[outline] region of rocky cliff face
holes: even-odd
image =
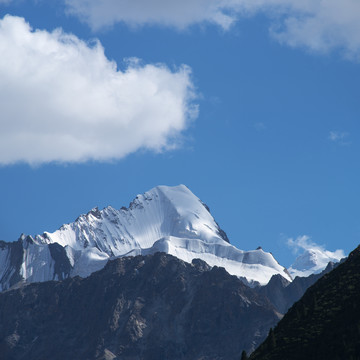
[[[148,256],[127,257],[109,261],[105,268],[84,279],[76,277],[59,282],[46,282],[27,285],[15,290],[6,291],[0,294],[0,353],[3,359],[75,359],[192,359],[237,359],[243,349],[251,351],[264,339],[270,327],[275,325],[279,319],[279,315],[267,299],[242,283],[237,277],[229,275],[224,269],[216,267],[211,268],[202,260],[194,260],[191,265],[163,252]]]

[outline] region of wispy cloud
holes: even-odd
[[[336,250],[332,252],[333,251],[326,250],[325,246],[324,245],[320,245],[312,241],[310,237],[306,235],[301,235],[303,236],[300,236],[295,239],[292,238],[288,239],[287,244],[291,247],[295,254],[298,254],[304,251],[309,250],[316,250],[326,255],[327,257],[339,260],[345,257],[345,254],[343,250],[339,249]]]
[[[348,132],[330,131],[328,138],[331,141],[336,143],[340,145],[350,145],[351,143],[351,141],[349,139],[349,134]]]
[[[7,16],[0,21],[0,164],[9,164],[19,162],[38,164],[55,161],[60,162],[106,161],[121,158],[139,149],[158,151],[169,149],[175,145],[179,135],[188,125],[190,119],[196,116],[197,109],[193,102],[194,92],[190,69],[185,66],[172,70],[161,64],[143,64],[136,59],[129,60],[125,65],[126,69],[122,71],[117,69],[117,64],[107,59],[100,43],[95,41],[91,46],[73,35],[67,34],[58,29],[52,32],[37,30],[33,31],[23,18]]]
[[[299,276],[308,276],[315,273],[319,273],[325,269],[329,262],[338,262],[345,257],[344,251],[339,249],[334,251],[326,250],[325,245],[319,245],[312,241],[308,235],[298,236],[296,239],[288,239],[288,244],[292,249],[294,253],[298,255],[295,261],[288,269],[292,277]]]
[[[69,12],[78,16],[95,30],[103,27],[110,26],[118,22],[122,22],[132,26],[138,26],[154,24],[182,29],[192,25],[206,22],[216,24],[227,30],[241,17],[250,17],[260,13],[268,15],[271,20],[270,34],[282,43],[295,47],[303,47],[318,52],[327,52],[334,49],[340,49],[345,56],[354,59],[360,60],[360,2],[356,0],[303,0],[299,1],[291,0],[154,0],[134,0],[130,1],[122,0],[64,0]]]
[[[294,253],[298,255],[295,261],[288,269],[288,270],[293,277],[298,276],[308,276],[314,273],[319,273],[325,269],[329,262],[338,262],[345,257],[344,251],[340,249],[333,251],[326,250],[325,246],[317,244],[311,240],[308,235],[298,236],[296,239],[288,239],[288,245],[293,249]]]
[[[254,124],[254,126],[255,130],[260,131],[258,132],[264,131],[268,128],[267,127],[263,122],[258,122]]]

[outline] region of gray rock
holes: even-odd
[[[0,353],[2,359],[51,360],[64,359],[82,360],[91,359],[187,359],[195,360],[238,359],[243,349],[250,352],[267,336],[268,330],[278,322],[279,315],[267,298],[246,286],[237,278],[228,274],[223,268],[215,267],[211,269],[198,259],[191,265],[163,252],[151,255],[117,259],[108,263],[105,268],[84,279],[77,277],[58,282],[35,283],[19,289],[7,291],[0,294]]]

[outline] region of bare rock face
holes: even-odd
[[[58,282],[34,283],[15,290],[0,293],[0,353],[2,359],[24,359],[29,360],[54,359],[110,359],[192,359],[238,359],[243,349],[250,352],[265,338],[269,329],[279,321],[279,315],[267,299],[245,285],[237,278],[228,274],[223,268],[214,267],[210,269],[204,262],[197,260],[190,264],[164,253],[157,253],[153,255],[122,258],[111,261],[101,270],[84,279],[77,277]]]

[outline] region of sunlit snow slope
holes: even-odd
[[[189,262],[196,257],[205,261],[211,266],[222,266],[231,274],[246,278],[250,282],[267,283],[274,274],[279,274],[291,281],[291,277],[283,267],[279,265],[272,255],[260,249],[252,251],[242,251],[230,244],[224,231],[219,227],[206,206],[184,185],[173,187],[159,186],[142,195],[138,195],[128,208],[115,209],[109,206],[102,210],[95,208],[85,215],[81,215],[74,223],[64,225],[52,234],[47,232],[34,238],[22,236],[16,243],[0,243],[0,282],[3,290],[22,279],[30,282],[64,278],[77,275],[87,276],[94,271],[101,269],[110,258],[140,254],[144,255],[160,251],[172,254],[185,261]]]

